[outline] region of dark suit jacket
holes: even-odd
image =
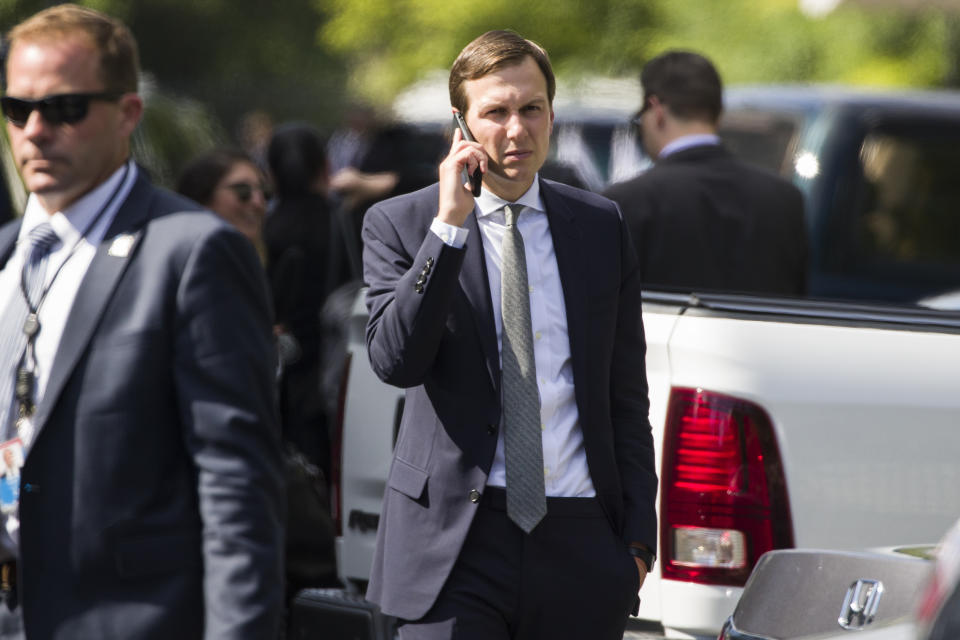
[[[193,211],[197,205],[154,187],[141,175],[117,214],[77,293],[35,419],[36,436],[21,473],[19,593],[28,638],[272,638],[279,628],[283,597],[282,524],[284,509],[279,442],[272,377],[275,364],[266,286],[256,255],[246,239],[210,213]],[[0,265],[9,258],[20,221],[0,229]],[[110,251],[115,238],[128,233],[135,240],[130,252]]]
[[[432,606],[458,555],[478,506],[470,492],[482,492],[493,460],[501,417],[500,362],[481,237],[475,214],[468,217],[469,238],[463,250],[449,247],[428,230],[439,204],[437,184],[423,190],[374,205],[366,214],[363,232],[365,279],[369,286],[367,341],[372,367],[385,382],[407,388],[404,413],[384,501],[368,596],[388,613],[407,619],[418,619]],[[577,405],[591,479],[613,530],[626,541],[640,541],[656,549],[655,499],[657,483],[649,419],[639,284],[635,253],[617,207],[603,197],[543,179],[540,191],[546,207],[565,299]],[[417,286],[422,273],[426,283]]]
[[[605,194],[619,204],[636,244],[641,266],[641,278],[645,286],[699,290],[718,289],[727,291],[802,294],[806,291],[807,243],[802,196],[799,190],[786,180],[738,160],[721,146],[706,145],[689,148],[667,156],[647,172],[631,180],[611,186]]]

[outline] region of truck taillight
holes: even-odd
[[[336,537],[342,535],[343,514],[342,493],[342,448],[343,430],[346,405],[346,394],[352,359],[352,353],[347,353],[344,358],[338,392],[337,412],[331,435],[332,439],[331,448],[331,479],[330,496],[331,512]]]
[[[770,549],[793,547],[793,534],[783,470],[770,419],[761,407],[743,400],[697,389],[675,388],[671,393],[667,415],[663,453],[661,507],[662,574],[664,578],[698,583],[743,586],[759,556]]]

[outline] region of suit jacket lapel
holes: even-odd
[[[588,286],[582,267],[590,257],[585,255],[584,236],[578,225],[578,220],[566,201],[547,183],[540,180],[541,196],[546,207],[562,287],[567,318],[567,328],[572,360],[577,402],[581,417],[587,414],[587,401],[586,390],[588,386],[583,381],[587,373],[586,369],[589,331],[587,310]]]
[[[22,219],[15,222],[11,222],[0,229],[0,268],[1,270],[12,255],[16,245],[16,241],[22,221]]]
[[[468,216],[466,226],[469,232],[464,259],[460,275],[460,284],[474,312],[473,317],[479,334],[491,380],[495,390],[499,393],[500,383],[500,361],[487,272],[481,232],[477,220],[478,213],[476,209],[472,215]]]
[[[66,382],[70,378],[79,359],[89,342],[120,277],[135,254],[142,232],[142,223],[146,217],[152,188],[141,172],[127,198],[118,211],[83,279],[68,317],[51,369],[50,377],[34,418],[35,440],[39,436]]]

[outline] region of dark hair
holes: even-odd
[[[283,197],[304,195],[314,191],[317,179],[326,169],[326,158],[325,141],[317,129],[311,125],[303,123],[290,123],[279,126],[275,131],[268,146],[267,159],[277,195]]]
[[[509,30],[498,30],[487,32],[475,39],[462,50],[453,64],[449,76],[449,92],[451,105],[466,115],[468,105],[463,83],[468,80],[475,80],[506,67],[522,63],[525,58],[529,56],[535,61],[546,79],[549,104],[552,105],[556,88],[555,78],[547,52],[539,45]]]
[[[196,157],[185,167],[180,176],[177,186],[177,191],[181,194],[204,206],[209,206],[213,199],[215,189],[219,183],[237,163],[247,163],[255,167],[255,163],[249,155],[242,151],[234,149],[215,149]]]
[[[55,40],[67,36],[78,34],[87,38],[100,55],[100,75],[106,91],[136,92],[138,88],[139,55],[136,41],[129,29],[120,21],[100,12],[73,4],[61,4],[37,13],[16,26],[9,32],[6,45],[8,52],[21,41]]]
[[[662,54],[649,61],[642,70],[640,78],[645,102],[652,95],[657,96],[660,102],[668,107],[673,114],[682,119],[704,120],[714,124],[718,121],[723,108],[721,78],[713,65],[705,56],[689,51],[674,50]]]

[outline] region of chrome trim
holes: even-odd
[[[773,640],[772,638],[765,636],[754,635],[746,633],[736,628],[734,621],[733,616],[730,616],[725,623],[718,640]]]

